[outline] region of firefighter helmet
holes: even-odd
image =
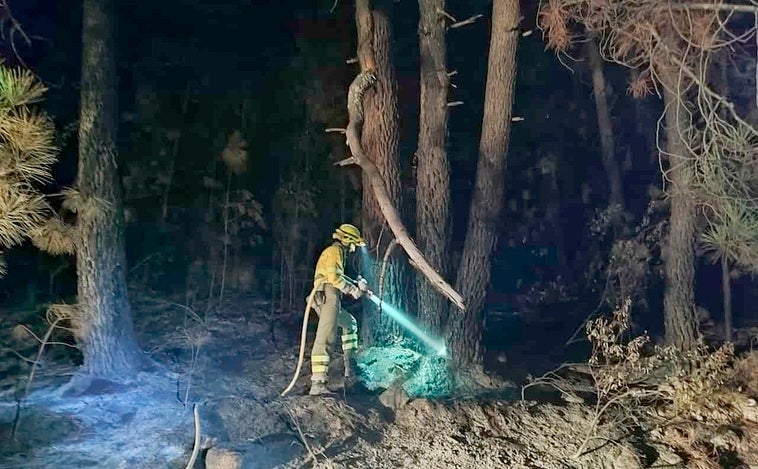
[[[365,241],[360,232],[354,225],[348,224],[341,224],[335,231],[332,237],[347,246],[351,245],[358,246],[365,246]]]

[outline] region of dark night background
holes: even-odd
[[[219,219],[208,213],[209,185],[223,193],[227,175],[218,157],[229,133],[239,128],[248,144],[248,169],[231,180],[234,189],[248,189],[261,208],[265,228],[253,223],[242,226],[235,240],[238,262],[253,269],[251,279],[237,288],[276,297],[283,243],[295,252],[306,280],[315,256],[337,222],[354,214],[359,196],[343,169],[330,166],[346,152],[342,138],[323,129],[345,125],[344,98],[357,65],[344,63],[355,54],[352,3],[343,1],[330,13],[331,1],[251,2],[174,0],[143,2],[119,1],[118,57],[121,125],[119,131],[121,169],[126,191],[128,250],[131,286],[176,293],[189,288],[192,262],[202,264],[219,238]],[[507,161],[506,200],[488,304],[492,311],[529,312],[532,322],[561,333],[559,343],[597,305],[600,287],[583,276],[594,254],[609,247],[588,235],[587,225],[595,210],[606,206],[607,180],[602,169],[591,80],[585,61],[560,63],[536,30],[520,40],[515,114],[524,119],[514,123]],[[12,4],[16,17],[33,40],[30,47],[17,40],[20,57],[50,87],[44,106],[55,119],[62,151],[51,193],[73,183],[76,173],[76,143],[81,11],[78,1],[29,0]],[[452,163],[454,218],[454,251],[460,250],[475,170],[486,71],[489,1],[453,2],[449,12],[460,19],[482,12],[486,16],[473,25],[448,32],[449,68],[458,71],[450,98],[465,103],[450,110],[450,156]],[[636,225],[647,207],[649,186],[661,186],[659,169],[647,131],[653,128],[662,108],[655,95],[636,103],[627,94],[628,71],[608,63],[605,69],[619,161],[623,161],[626,203]],[[417,3],[403,0],[395,4],[394,47],[402,135],[400,154],[407,205],[412,203],[418,108]],[[9,276],[2,283],[3,302],[44,302],[76,295],[75,266],[71,259],[53,258],[27,247],[10,252]],[[298,174],[301,185],[311,190],[314,204],[303,218],[297,243],[287,244],[276,222],[283,214],[275,196],[279,188]],[[719,268],[700,261],[697,302],[720,318]],[[650,313],[640,321],[651,333],[661,333],[660,279],[649,287]],[[744,279],[733,283],[736,323],[753,319],[745,316],[751,285]],[[175,164],[167,218],[160,217],[165,183],[158,177],[169,168],[174,154]],[[524,299],[553,283],[565,286],[565,294],[537,304]],[[515,331],[497,326],[509,316],[495,316],[488,330],[490,345]],[[524,31],[533,30],[537,5],[524,1]],[[555,162],[555,185],[539,168],[549,161]],[[5,41],[2,52],[10,63],[18,63]],[[50,271],[60,271],[51,284]]]

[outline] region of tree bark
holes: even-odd
[[[373,61],[373,68],[376,78],[375,86],[366,92],[364,103],[365,122],[362,129],[361,144],[368,158],[372,160],[383,180],[389,197],[399,207],[403,207],[398,159],[399,127],[397,105],[397,87],[392,57],[391,2],[382,0],[373,2],[369,8],[367,4],[363,10],[356,9],[356,20],[359,38],[359,57]],[[391,239],[374,191],[363,189],[362,226],[368,245],[378,249],[375,258],[381,259]],[[386,315],[376,313],[374,304],[367,303],[363,321],[363,338],[367,345],[384,345],[399,338],[401,334],[396,323]],[[402,310],[406,307],[409,275],[407,264],[400,258],[394,256],[389,259],[384,280],[384,301]],[[377,271],[382,262],[375,262],[373,272],[365,272],[372,285],[377,285],[378,277]],[[371,187],[368,174],[363,172],[363,188]],[[370,15],[368,28],[364,14],[367,10]],[[371,54],[365,54],[365,48],[370,48]]]
[[[519,35],[520,9],[518,0],[493,0],[492,20],[484,110],[475,185],[473,192],[463,253],[456,280],[456,289],[462,293],[467,307],[466,314],[452,314],[449,322],[448,347],[452,354],[453,363],[460,368],[470,365],[481,366],[483,359],[482,341],[483,323],[483,306],[491,275],[491,257],[497,237],[499,219],[504,200],[504,184],[505,162],[510,136],[511,119],[516,75],[516,55]]]
[[[669,197],[671,205],[668,238],[663,248],[665,284],[664,297],[664,325],[666,342],[683,350],[689,350],[696,344],[697,334],[697,326],[694,305],[695,246],[695,204],[692,192],[692,165],[689,157],[687,145],[683,139],[690,124],[689,116],[684,107],[681,97],[673,94],[672,90],[680,89],[678,75],[673,73],[663,78],[668,164]]]
[[[603,69],[603,61],[599,53],[597,40],[593,37],[586,45],[591,70],[599,133],[600,134],[602,162],[608,179],[610,192],[609,197],[609,205],[618,205],[623,211],[624,205],[623,183],[620,168],[615,153],[614,133],[606,93],[606,84]],[[613,224],[618,226],[621,217],[616,217]]]
[[[445,0],[419,0],[420,17],[419,26],[420,72],[420,127],[417,153],[416,209],[417,239],[419,247],[433,268],[445,277],[450,233],[450,171],[447,153],[448,97],[449,81],[447,71],[445,27],[444,19],[440,12],[445,10]],[[418,313],[422,323],[431,334],[439,335],[446,320],[447,306],[445,299],[422,277],[418,276],[416,280]]]
[[[81,98],[79,134],[79,161],[77,182],[79,193],[88,201],[100,200],[108,203],[107,209],[95,210],[79,210],[77,224],[79,236],[77,250],[78,299],[81,316],[78,334],[83,353],[83,368],[85,372],[107,378],[120,379],[133,375],[141,365],[140,353],[134,340],[132,318],[127,292],[125,269],[126,262],[122,195],[116,160],[117,106],[117,84],[114,29],[115,25],[114,0],[84,0],[83,11]]]

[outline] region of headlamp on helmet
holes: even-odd
[[[356,247],[361,247],[366,245],[365,240],[356,226],[349,224],[341,224],[335,231],[332,237],[349,248],[352,253]]]

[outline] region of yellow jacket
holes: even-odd
[[[353,289],[357,288],[348,281],[344,273],[344,251],[340,244],[335,242],[324,250],[320,255],[316,265],[314,277],[314,285],[317,290],[327,283],[332,285],[344,293],[350,293]]]

